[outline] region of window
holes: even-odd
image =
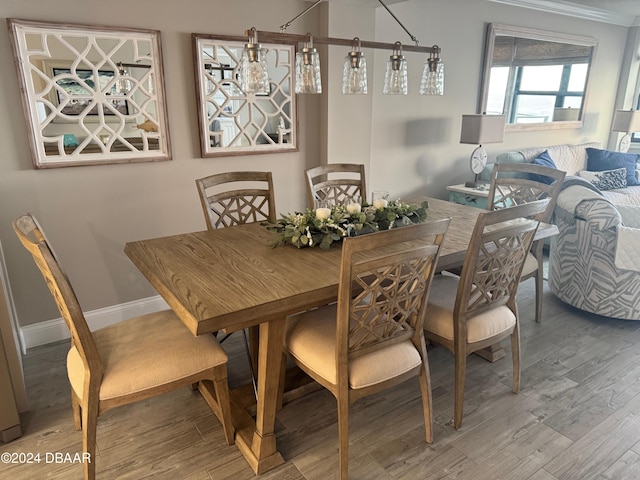
[[[500,113],[504,111],[509,112],[508,123],[533,123],[548,122],[556,120],[571,120],[579,118],[579,113],[582,107],[588,69],[588,63],[570,64],[522,65],[507,67],[494,67],[491,72],[492,82],[489,91],[487,106],[487,113]],[[571,109],[575,109],[576,114],[572,115]],[[566,118],[558,118],[561,114]]]

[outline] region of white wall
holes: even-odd
[[[371,92],[367,97],[341,96],[342,62],[348,48],[334,47],[321,49],[324,72],[324,95],[299,97],[300,152],[210,159],[200,159],[190,33],[240,34],[250,26],[272,31],[310,5],[300,0],[134,0],[55,0],[3,0],[0,4],[0,16],[40,20],[159,29],[162,36],[173,159],[168,162],[66,168],[36,171],[32,169],[8,31],[0,28],[0,103],[4,107],[0,113],[0,239],[4,245],[11,285],[21,326],[59,317],[41,276],[11,230],[11,219],[29,210],[38,216],[60,255],[85,310],[93,310],[156,295],[150,286],[122,252],[127,241],[204,229],[205,225],[193,179],[218,172],[236,170],[270,170],[274,172],[277,212],[287,212],[306,207],[303,169],[324,162],[354,162],[367,164],[369,190],[387,189],[396,197],[416,193],[446,198],[445,186],[469,179],[468,160],[472,147],[458,144],[461,114],[476,112],[486,23],[495,22],[593,36],[599,40],[587,103],[587,121],[582,129],[507,134],[504,143],[489,145],[489,156],[513,148],[591,140],[607,142],[627,28],[475,0],[412,0],[393,4],[391,8],[424,45],[440,44],[445,65],[445,96],[424,98],[417,93],[424,57],[408,52],[410,91],[407,97],[381,96],[385,62],[391,52],[366,50]],[[324,4],[293,24],[288,31],[390,42],[410,40],[386,11],[343,1]]]
[[[445,95],[441,97],[421,97],[417,92],[424,59],[415,54],[406,54],[409,64],[409,95],[403,98],[381,96],[382,76],[377,77],[372,122],[371,188],[388,190],[399,196],[416,193],[446,198],[445,186],[473,179],[468,163],[473,146],[459,144],[461,114],[477,112],[486,25],[492,22],[593,37],[599,42],[591,72],[585,126],[579,129],[546,130],[523,133],[506,133],[504,143],[487,145],[490,161],[500,152],[521,147],[590,141],[607,142],[627,28],[503,5],[498,3],[460,0],[430,1],[411,0],[393,6],[394,12],[423,45],[438,44],[442,49],[445,72]],[[378,9],[376,13],[376,33],[379,41],[406,40],[405,34],[386,11]],[[387,53],[377,52],[376,60],[380,70]]]

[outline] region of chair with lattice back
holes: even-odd
[[[82,430],[82,450],[88,454],[88,461],[83,461],[85,480],[94,480],[96,471],[96,438],[98,417],[113,408],[150,398],[182,387],[210,382],[214,385],[215,399],[206,387],[199,390],[222,424],[227,444],[235,443],[227,378],[227,355],[211,335],[194,336],[171,309],[131,318],[91,332],[83,312],[69,280],[36,219],[29,213],[17,218],[13,223],[13,228],[24,247],[29,251],[42,274],[71,335],[71,343],[67,358],[67,373],[71,388],[71,397],[75,429]]]
[[[518,315],[516,295],[523,266],[539,223],[538,217],[543,214],[550,200],[541,200],[527,204],[501,210],[479,213],[464,261],[460,277],[448,274],[438,275],[434,280],[426,311],[424,325],[426,339],[443,345],[453,353],[455,361],[454,423],[455,429],[461,426],[463,414],[464,386],[467,355],[495,344],[510,336],[513,367],[513,392],[518,393],[520,385],[520,360]]]
[[[519,205],[546,198],[550,200],[546,210],[539,220],[549,223],[551,218],[566,172],[545,166],[531,164],[495,163],[488,195],[488,210],[494,210]],[[534,242],[530,253],[527,257],[520,281],[534,278],[536,296],[535,319],[539,324],[542,318],[544,239]]]
[[[208,229],[212,229],[269,220],[275,220],[275,209],[273,183],[271,172],[229,172],[216,174],[195,180]]]
[[[305,175],[307,182],[308,201],[310,208],[316,208],[321,203],[332,205],[341,205],[357,196],[361,197],[361,200],[366,200],[366,185],[364,164],[347,164],[341,163],[339,164],[329,164],[310,168],[305,171]]]
[[[275,205],[272,172],[246,171],[248,172],[229,172],[217,174],[195,180],[208,230],[263,221],[275,221]],[[251,346],[249,346],[246,330],[242,330],[244,342],[248,357],[254,391],[257,397],[256,373],[257,369],[257,347],[256,343],[257,327],[252,327]],[[230,334],[220,338],[220,343],[224,342]]]
[[[358,399],[391,387],[413,377],[419,377],[427,443],[432,441],[431,393],[428,362],[422,325],[426,301],[444,236],[449,224],[449,218],[356,237],[345,238],[342,247],[338,302],[313,310],[287,317],[284,350],[300,368],[332,393],[337,398],[340,460],[340,479],[346,479],[348,472],[348,406]]]

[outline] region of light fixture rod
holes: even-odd
[[[280,26],[280,32],[284,34],[285,31],[293,22],[307,13],[324,0],[317,0],[317,1],[305,10],[284,24]]]
[[[387,11],[393,18],[404,30],[415,44],[417,46],[419,45],[419,41],[417,39],[404,25],[389,8],[382,0],[378,0],[379,2]]]
[[[294,44],[308,41],[308,34],[294,34],[278,32],[262,31],[257,31],[262,42],[267,43]],[[314,35],[313,40],[315,44],[332,45],[353,47],[353,38],[319,37]],[[404,52],[410,51],[412,52],[440,54],[441,49],[436,45],[432,46],[408,45],[401,45]],[[393,43],[380,42],[361,40],[361,48],[368,48],[392,50],[398,46]],[[248,35],[250,31],[246,30],[244,35]]]
[[[135,63],[128,63],[118,62],[118,66],[133,68],[142,68],[149,69],[152,67],[149,65],[147,65]]]

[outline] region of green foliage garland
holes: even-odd
[[[378,208],[364,203],[359,212],[352,206],[332,206],[329,218],[319,218],[316,210],[308,209],[303,213],[298,212],[281,216],[276,222],[264,222],[260,224],[277,234],[272,246],[274,247],[291,244],[299,248],[318,246],[327,250],[335,242],[340,242],[344,237],[360,235],[388,229],[420,223],[426,221],[428,204],[424,202],[420,205],[404,203],[399,200],[389,202],[384,208]]]

